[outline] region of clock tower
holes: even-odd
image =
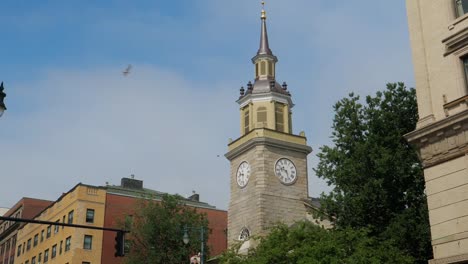
[[[228,242],[230,246],[237,241],[247,240],[251,236],[265,235],[270,227],[278,222],[282,222],[289,225],[306,218],[306,203],[308,196],[307,155],[313,150],[307,144],[303,131],[298,135],[294,135],[292,131],[292,109],[294,105],[286,83],[280,85],[276,80],[276,64],[278,60],[269,47],[266,22],[266,12],[262,8],[261,17],[261,29],[260,46],[257,54],[251,59],[254,65],[255,81],[248,83],[246,89],[240,88],[240,96],[237,102],[240,107],[240,137],[229,143],[226,156],[230,163],[230,200],[228,212]]]

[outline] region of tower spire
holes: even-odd
[[[261,26],[261,30],[260,45],[257,55],[274,55],[269,47],[267,30],[266,23],[266,12],[264,8],[265,3],[266,2],[262,1],[262,5],[261,18],[262,22]]]

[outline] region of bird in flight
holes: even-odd
[[[132,66],[133,65],[129,64],[126,69],[121,73],[125,76],[127,76],[129,74],[132,67]]]

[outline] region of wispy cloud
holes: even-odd
[[[10,206],[23,196],[54,199],[78,182],[100,185],[119,183],[120,178],[134,174],[145,181],[147,187],[167,192],[189,195],[193,189],[202,194],[202,199],[225,209],[229,198],[229,164],[223,156],[227,149],[227,139],[239,137],[238,107],[235,102],[240,86],[253,79],[253,69],[250,60],[258,47],[260,23],[259,16],[260,6],[249,0],[224,1],[207,0],[187,3],[144,2],[140,7],[120,0],[110,9],[104,5],[42,6],[38,8],[8,9],[8,16],[1,16],[0,30],[7,32],[8,41],[0,47],[0,71],[7,85],[9,111],[0,119],[0,163],[2,179],[0,186],[0,206]],[[353,91],[365,95],[383,88],[388,81],[405,81],[411,86],[413,82],[404,4],[400,1],[288,1],[272,0],[267,3],[269,37],[272,50],[279,58],[278,79],[287,81],[296,105],[293,115],[295,133],[304,130],[314,151],[309,157],[309,193],[314,196],[329,189],[324,182],[315,177],[312,169],[317,163],[316,155],[321,145],[329,143],[333,103]],[[120,74],[129,62],[135,66],[127,79]]]

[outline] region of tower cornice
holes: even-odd
[[[290,109],[291,108],[295,107],[289,95],[282,94],[274,92],[268,92],[270,93],[252,94],[248,94],[240,98],[237,102],[240,106],[240,108],[244,107],[250,103],[252,103],[264,101],[274,101],[283,103],[289,105]]]

